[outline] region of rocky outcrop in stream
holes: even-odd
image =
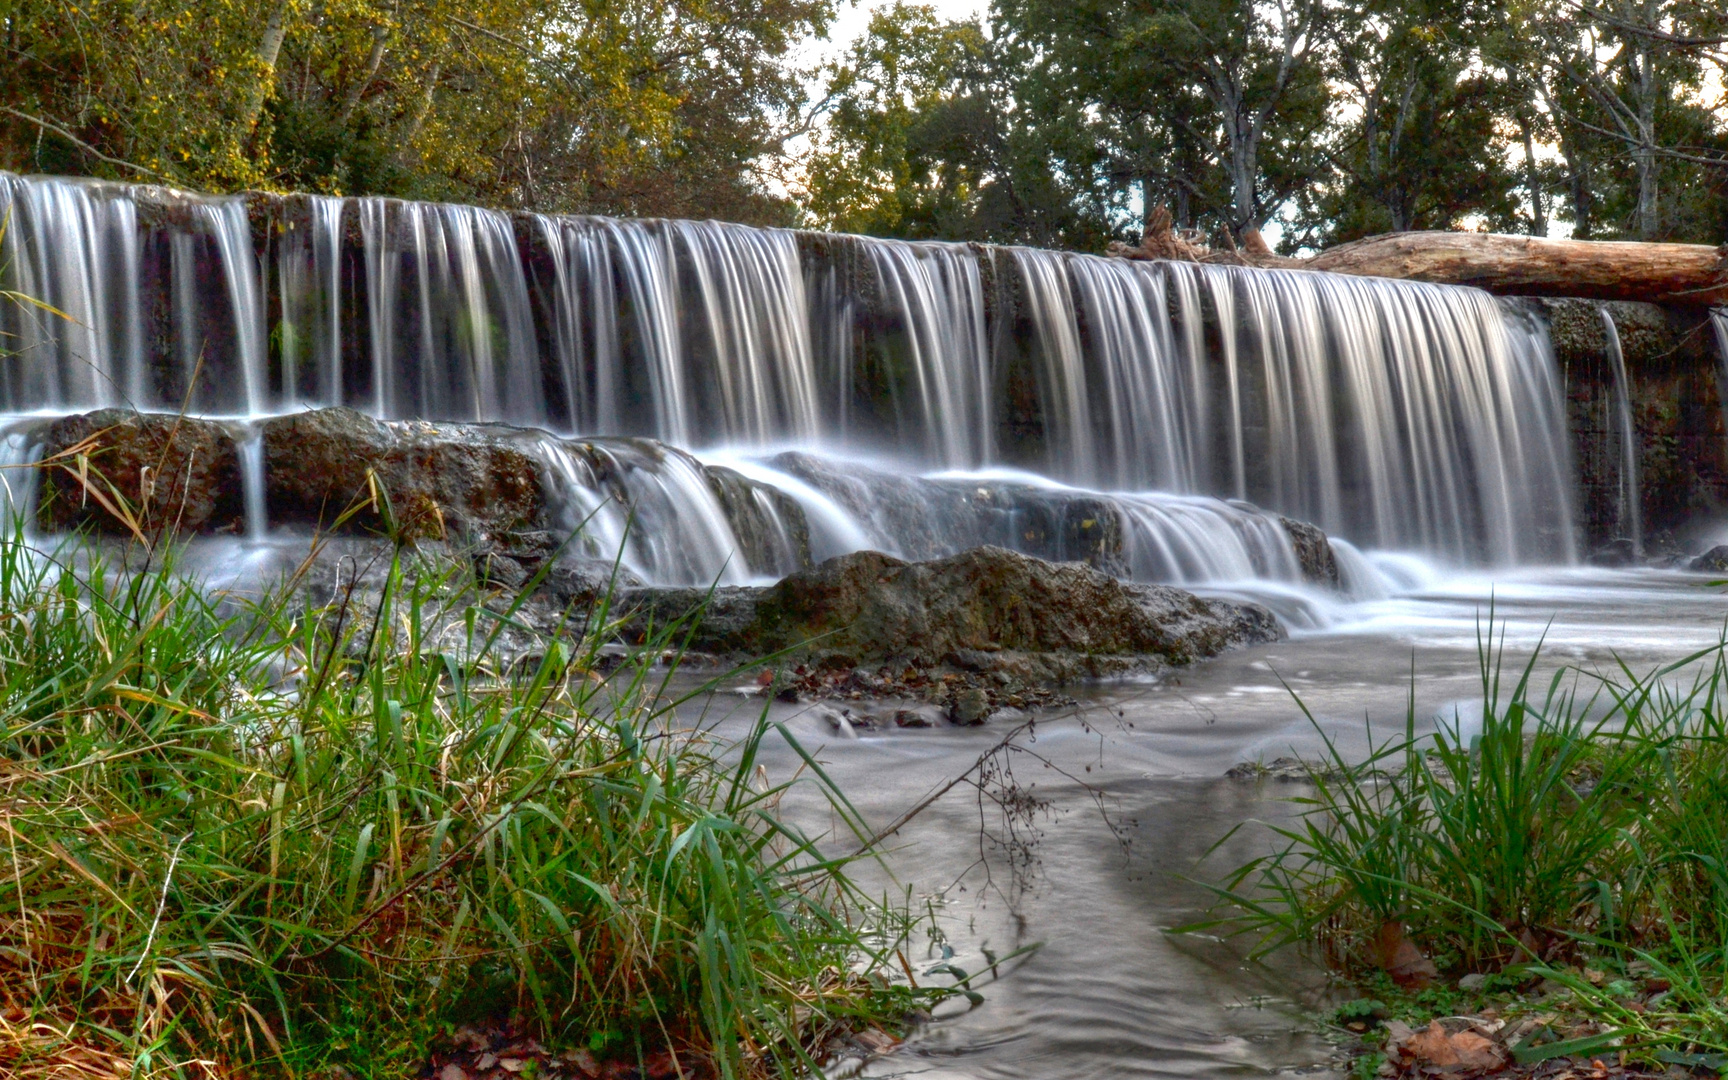
[[[325,527],[341,522],[347,531],[385,532],[394,528],[404,539],[445,538],[499,539],[514,533],[546,528],[546,501],[538,462],[517,443],[517,430],[495,425],[436,425],[420,422],[386,423],[347,408],[330,408],[289,414],[260,421],[267,510],[271,523]]]
[[[693,649],[737,657],[791,656],[807,669],[842,671],[868,667],[890,671],[944,667],[954,671],[1005,676],[1008,683],[1038,683],[1188,663],[1237,646],[1282,639],[1284,632],[1270,611],[1257,605],[1205,599],[1181,589],[1122,581],[1080,563],[1052,563],[1000,548],[982,547],[940,560],[913,564],[868,550],[838,557],[767,587],[708,590],[643,589],[627,593],[624,600],[636,608],[628,629],[638,636],[674,620],[690,619],[687,641]]]
[[[239,530],[243,516],[241,468],[235,438],[225,425],[211,420],[112,409],[65,417],[49,422],[40,435],[44,468],[37,500],[39,525],[53,532],[85,529],[127,535],[135,527],[150,533],[169,531],[200,533]]]
[[[135,522],[153,531],[262,534],[271,529],[444,542],[473,553],[488,578],[515,585],[554,555],[608,563],[623,550],[626,565],[650,581],[704,583],[781,576],[811,567],[814,538],[802,504],[785,490],[648,438],[572,439],[508,425],[383,421],[347,408],[327,408],[243,422],[108,410],[43,422],[35,437],[47,462],[36,521],[47,531],[129,535]],[[1214,580],[1251,576],[1339,587],[1338,563],[1327,535],[1313,525],[1263,512],[1245,503],[1103,493],[992,477],[969,478],[894,474],[798,452],[766,459],[788,487],[819,493],[861,530],[848,547],[887,547],[914,562],[938,559],[976,547],[997,546],[1054,563],[1081,562],[1112,576],[1154,581]]]

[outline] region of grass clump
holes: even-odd
[[[736,746],[675,724],[655,658],[676,645],[674,625],[619,664],[603,656],[607,605],[547,632],[533,632],[511,607],[487,607],[461,580],[410,573],[401,550],[363,610],[351,590],[325,607],[284,592],[252,603],[208,594],[166,568],[124,573],[97,556],[66,563],[32,552],[16,537],[0,546],[0,1071],[9,1076],[306,1075],[339,1066],[355,1076],[412,1075],[439,1039],[466,1022],[511,1015],[549,1043],[628,1063],[671,1050],[686,1073],[743,1077],[798,1071],[829,1033],[905,1015],[925,998],[884,976],[908,925],[893,909],[862,897],[836,861],[777,812],[791,779],[769,780],[758,759],[766,740],[791,737],[761,722]],[[857,819],[810,760],[801,781],[822,788],[844,822]],[[506,631],[529,648],[509,665],[498,641]]]
[[[1464,997],[1497,1011],[1559,1007],[1596,1021],[1604,1039],[1661,1061],[1692,1066],[1728,1052],[1728,646],[1718,645],[1641,676],[1623,666],[1610,676],[1563,668],[1544,686],[1533,685],[1536,657],[1503,684],[1503,658],[1490,640],[1481,651],[1482,720],[1418,733],[1413,700],[1402,733],[1374,741],[1359,759],[1327,739],[1323,758],[1308,767],[1312,793],[1294,800],[1304,808],[1294,824],[1273,825],[1273,850],[1234,869],[1215,889],[1227,908],[1218,923],[1253,936],[1259,953],[1292,944],[1315,948],[1330,965],[1355,979],[1364,997],[1386,999],[1394,1012],[1445,1014],[1465,1007]],[[1428,964],[1435,988],[1413,992],[1411,976]],[[1488,974],[1468,981],[1469,995],[1451,989],[1460,975]]]

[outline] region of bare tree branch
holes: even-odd
[[[129,169],[142,174],[167,181],[172,179],[167,175],[152,169],[121,159],[107,155],[61,126],[23,112],[9,106],[0,106],[0,110],[63,137],[91,155],[105,162]]]

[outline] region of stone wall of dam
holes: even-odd
[[[1728,323],[1706,310],[1575,299],[1532,298],[1518,301],[1545,323],[1563,385],[1576,477],[1578,523],[1587,550],[1617,538],[1631,538],[1635,522],[1641,526],[1643,546],[1653,553],[1686,549],[1698,532],[1728,517],[1728,428],[1725,424],[1724,361]],[[1625,390],[1617,378],[1605,315],[1611,318],[1623,359]],[[1628,464],[1637,485],[1636,504],[1629,503]],[[1627,458],[1626,419],[1633,433],[1631,462]]]

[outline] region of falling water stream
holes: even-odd
[[[1614,378],[1614,404],[1617,440],[1620,447],[1620,463],[1618,493],[1619,524],[1626,538],[1630,540],[1634,556],[1643,553],[1643,538],[1637,437],[1632,414],[1631,391],[1618,329],[1610,311],[1604,307],[1600,313],[1606,344],[1606,350]]]
[[[1402,720],[1412,693],[1422,722],[1473,693],[1477,637],[1489,607],[1520,649],[1547,633],[1547,664],[1655,663],[1716,638],[1721,598],[1678,571],[1579,569],[1566,415],[1546,328],[1525,309],[1470,289],[1292,271],[1120,260],[1021,248],[879,240],[701,222],[546,216],[369,198],[209,198],[150,187],[0,174],[0,283],[61,310],[0,306],[0,332],[15,355],[0,365],[4,497],[29,519],[29,469],[45,418],[109,406],[191,411],[231,423],[240,455],[246,537],[204,543],[210,565],[297,542],[267,521],[261,418],[310,407],[345,406],[388,420],[502,422],[541,468],[554,531],[658,584],[771,579],[812,558],[871,548],[921,560],[991,543],[1272,606],[1292,638],[1152,679],[1080,688],[1078,710],[1043,717],[1035,745],[1061,773],[1025,758],[1019,778],[1048,800],[1031,876],[1016,881],[982,839],[976,803],[945,799],[916,821],[868,874],[938,910],[957,964],[1042,941],[977,1009],[939,1019],[872,1074],[1023,1078],[1327,1073],[1331,1053],[1304,1017],[1329,991],[1314,965],[1293,954],[1248,966],[1238,945],[1163,931],[1197,916],[1204,894],[1183,878],[1210,844],[1243,819],[1284,815],[1292,788],[1219,779],[1229,765],[1313,748],[1317,733],[1290,695],[1300,693],[1323,731],[1346,741]],[[813,744],[866,817],[889,821],[998,737],[992,728],[856,733],[809,707],[773,704],[772,711]],[[1334,538],[1343,590],[1305,585],[1283,516],[1319,524]],[[759,699],[721,693],[691,706],[730,731],[763,708]],[[1633,448],[1624,366],[1609,319],[1621,446]],[[1638,540],[1636,457],[1627,458],[1627,527]],[[1265,837],[1248,829],[1225,854],[1246,857]],[[1728,312],[1714,318],[1728,364]]]

